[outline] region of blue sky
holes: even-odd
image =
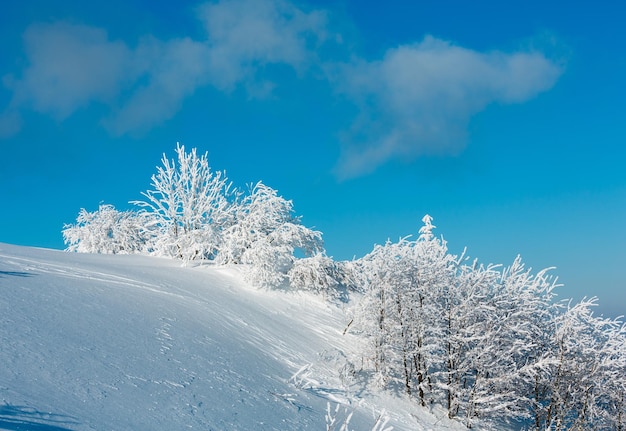
[[[323,231],[328,254],[340,260],[364,255],[377,243],[418,232],[423,214],[429,213],[454,252],[466,251],[483,262],[510,264],[518,253],[533,270],[555,266],[563,297],[600,296],[600,312],[626,315],[626,283],[622,269],[626,260],[626,84],[626,31],[623,25],[624,7],[616,1],[553,3],[526,1],[329,1],[227,0],[212,2],[160,2],[133,0],[99,2],[11,0],[0,5],[0,143],[3,165],[0,169],[0,242],[62,249],[62,224],[73,222],[80,208],[95,210],[102,201],[123,210],[146,189],[164,151],[171,156],[177,142],[208,152],[213,169],[225,171],[237,186],[262,180],[293,201],[304,223]]]

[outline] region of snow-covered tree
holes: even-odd
[[[371,351],[368,355],[372,361],[377,381],[385,385],[396,381],[410,395],[416,395],[423,405],[435,399],[433,374],[443,359],[442,324],[440,306],[436,301],[441,290],[453,280],[456,264],[455,257],[447,253],[446,243],[434,237],[431,218],[426,216],[417,242],[405,238],[396,243],[387,242],[384,246],[377,245],[371,253],[355,262],[356,274],[365,293],[356,311],[356,325],[371,341]]]
[[[177,144],[176,151],[177,161],[168,159],[164,153],[161,166],[157,168],[157,173],[152,176],[152,189],[142,193],[148,200],[132,202],[151,214],[156,220],[159,230],[158,239],[155,244],[155,254],[180,258],[186,261],[197,259],[214,259],[223,241],[223,232],[235,223],[236,203],[238,194],[223,172],[211,170],[208,161],[208,153],[198,157],[196,149],[186,152],[184,146]]]
[[[294,253],[299,249],[306,257],[323,252],[321,232],[310,229],[302,225],[299,218],[293,215],[293,202],[278,195],[277,191],[259,181],[242,201],[236,214],[236,222],[224,231],[224,241],[218,257],[219,263],[239,263],[248,264],[245,277],[252,283],[262,286],[277,286],[287,280],[287,275],[296,260]]]
[[[604,332],[606,339],[602,351],[600,360],[601,374],[601,380],[598,385],[602,390],[601,396],[598,400],[602,408],[600,414],[602,418],[602,422],[606,429],[622,431],[626,430],[626,326],[621,320],[615,320]]]
[[[551,360],[541,382],[545,395],[535,423],[538,430],[606,430],[623,429],[623,416],[624,360],[624,330],[620,321],[594,316],[592,310],[596,303],[596,298],[585,299],[573,305],[569,304],[565,312],[554,315],[554,329],[550,346]]]
[[[438,324],[442,327],[443,355],[440,368],[433,374],[437,388],[442,391],[449,417],[466,416],[466,425],[471,425],[471,418],[474,414],[476,395],[476,391],[487,377],[483,373],[484,369],[480,363],[489,359],[483,356],[488,352],[489,335],[486,326],[490,318],[487,293],[490,286],[494,284],[497,274],[491,266],[485,267],[475,262],[471,265],[459,265],[459,258],[454,275],[437,294],[436,301],[439,305],[440,313]]]
[[[546,357],[545,348],[549,336],[550,320],[557,309],[552,302],[556,280],[551,277],[548,268],[535,275],[525,268],[519,256],[511,266],[501,271],[494,265],[485,267],[475,262],[461,267],[457,275],[455,289],[457,301],[450,328],[457,328],[451,332],[453,358],[447,363],[455,365],[449,369],[452,376],[450,389],[453,401],[449,415],[463,417],[466,425],[471,426],[476,419],[485,419],[503,421],[528,417],[530,400],[535,381],[532,377]]]
[[[75,224],[65,225],[62,233],[68,251],[84,253],[127,254],[150,251],[155,237],[155,219],[149,214],[144,212],[118,211],[112,205],[102,204],[97,211],[91,212],[81,209]]]

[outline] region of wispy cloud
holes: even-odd
[[[241,83],[257,96],[265,94],[274,85],[263,80],[260,72],[267,64],[284,64],[300,71],[312,56],[311,43],[323,38],[325,17],[323,12],[305,12],[290,3],[280,0],[224,0],[217,3],[206,4],[198,9],[198,18],[206,27],[207,37],[201,41],[188,38],[161,40],[148,35],[133,47],[122,40],[111,40],[104,29],[61,22],[49,24],[31,24],[24,33],[25,55],[28,63],[19,76],[7,76],[4,80],[13,95],[10,105],[0,117],[3,135],[7,136],[19,130],[19,111],[27,109],[50,115],[57,120],[63,120],[76,111],[95,102],[106,104],[112,110],[102,123],[114,134],[146,130],[172,117],[180,108],[183,100],[202,86],[211,85],[223,91],[231,91]]]
[[[103,120],[103,124],[115,135],[119,135],[131,132],[142,132],[171,118],[179,111],[185,98],[193,94],[196,89],[209,83],[210,64],[208,60],[210,52],[207,45],[187,38],[170,40],[163,42],[150,37],[143,39],[133,54],[137,64],[135,69],[144,71],[140,82],[136,83],[124,100],[120,102],[118,108],[113,109],[109,117]]]
[[[226,0],[216,4],[206,4],[198,10],[206,29],[210,48],[211,76],[214,85],[225,90],[231,89],[238,82],[251,80],[260,68],[268,64],[287,64],[300,72],[315,59],[314,46],[325,38],[326,14],[322,11],[305,12],[287,1],[277,0]]]
[[[342,179],[367,174],[391,159],[411,159],[423,155],[459,153],[465,145],[467,129],[470,118],[491,103],[517,103],[525,101],[552,87],[562,72],[558,65],[538,52],[517,52],[511,53],[495,52],[481,53],[428,36],[420,43],[388,50],[382,60],[372,62],[361,60],[340,67],[333,78],[339,89],[359,106],[361,113],[344,137],[343,151],[335,173]]]
[[[136,51],[136,56],[145,70],[147,84],[136,88],[128,100],[105,123],[109,129],[118,134],[147,129],[165,120],[172,118],[180,108],[184,99],[194,93],[197,88],[210,85],[226,93],[243,84],[252,98],[267,96],[275,84],[266,80],[261,73],[267,64],[282,64],[301,71],[311,59],[313,53],[310,44],[324,37],[324,13],[314,11],[306,13],[288,2],[269,0],[225,0],[218,3],[205,4],[198,9],[198,18],[204,24],[207,34],[205,40],[174,39],[163,42],[152,38],[143,39]]]
[[[29,65],[23,70],[21,77],[9,80],[9,85],[14,93],[12,105],[15,109],[27,107],[38,112],[49,114],[60,120],[70,115],[77,109],[93,102],[111,102],[116,98],[122,88],[136,78],[137,72],[133,67],[132,51],[122,41],[110,41],[105,30],[86,26],[59,22],[51,24],[32,24],[26,31],[24,35],[25,50]]]

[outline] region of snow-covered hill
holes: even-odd
[[[445,412],[422,410],[409,400],[371,390],[345,377],[347,360],[358,349],[358,338],[342,334],[347,322],[341,306],[329,304],[316,296],[254,289],[242,281],[236,269],[210,266],[181,267],[179,261],[139,256],[77,254],[0,244],[0,430],[135,430],[327,430],[326,409],[340,404],[338,423],[353,410],[349,430],[370,430],[384,410],[395,430],[461,430],[465,427],[444,418]]]

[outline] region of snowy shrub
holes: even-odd
[[[292,288],[302,290],[307,290],[333,297],[337,296],[337,289],[339,286],[339,281],[342,276],[339,268],[335,262],[330,258],[320,253],[310,257],[296,260],[287,274]]]
[[[294,253],[296,249],[306,249],[321,250],[315,245],[321,242],[321,235],[301,225],[292,223],[286,223],[267,235],[259,234],[250,244],[241,255],[241,262],[249,265],[245,274],[248,281],[255,285],[266,286],[279,285],[287,280],[287,275],[296,260]]]
[[[244,278],[252,284],[261,287],[281,287],[286,280],[286,274],[292,263],[291,255],[292,251],[287,245],[273,244],[269,238],[260,238],[252,244],[250,248],[246,249],[242,255],[242,262],[247,265],[244,271]]]
[[[101,205],[97,211],[91,212],[81,209],[77,218],[76,224],[64,226],[62,233],[68,251],[87,253],[118,254],[125,254],[150,251],[155,236],[154,227],[154,220],[151,215],[144,212],[118,211],[111,205]]]
[[[345,406],[342,412],[339,404],[336,404],[334,409],[332,409],[328,401],[325,415],[326,425],[326,431],[355,431],[350,429],[350,422],[355,411],[349,411]],[[389,419],[389,417],[384,409],[376,418],[371,431],[391,431],[395,428],[392,426],[387,426]]]
[[[221,263],[240,263],[249,265],[245,275],[248,281],[256,285],[263,286],[279,285],[287,280],[287,274],[296,260],[294,253],[300,249],[306,256],[323,250],[322,245],[321,233],[310,229],[300,224],[299,218],[293,216],[293,203],[278,195],[277,191],[260,182],[251,188],[250,194],[245,197],[237,209],[236,218],[237,222],[224,232],[224,240],[217,260]]]
[[[326,424],[326,431],[350,431],[349,424],[351,420],[354,413],[353,411],[349,412],[346,406],[341,413],[340,409],[340,405],[336,403],[335,410],[331,409],[330,403],[328,402],[325,416]]]

